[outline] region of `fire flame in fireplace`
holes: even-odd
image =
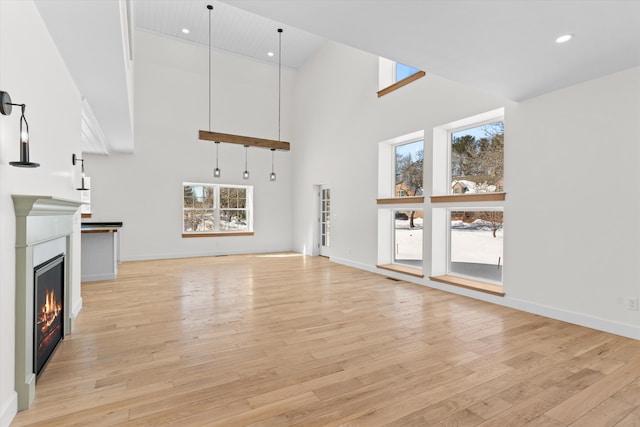
[[[40,312],[38,316],[38,325],[40,328],[42,333],[46,334],[47,331],[56,320],[59,314],[62,310],[62,305],[58,302],[54,290],[46,290],[45,300],[40,309]]]

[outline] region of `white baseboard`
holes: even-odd
[[[116,278],[116,274],[110,273],[106,273],[108,274],[99,274],[85,275],[81,276],[81,282],[88,282],[97,281],[112,280]]]
[[[634,339],[640,340],[640,326],[629,324],[581,313],[535,303],[506,296],[500,297],[468,289],[432,281],[428,278],[419,278],[379,269],[377,267],[342,258],[331,257],[330,261],[393,278],[472,298],[519,310],[566,322],[618,335]]]
[[[129,261],[145,261],[149,260],[172,259],[215,256],[238,255],[246,255],[266,253],[294,252],[290,249],[285,249],[281,250],[275,250],[253,251],[249,252],[245,251],[222,251],[190,252],[186,253],[182,252],[178,253],[165,253],[146,255],[135,255],[122,257],[122,261],[126,262]]]
[[[17,413],[17,405],[18,403],[17,398],[17,394],[14,390],[11,395],[9,400],[4,404],[0,410],[0,427],[9,427],[12,421]]]
[[[508,298],[509,303],[509,307],[574,324],[638,340],[640,340],[640,326],[637,326],[616,321],[604,319],[590,315],[538,304],[531,303],[527,301],[510,298]]]
[[[82,298],[81,296],[75,305],[72,309],[71,317],[76,319],[82,309],[82,305],[83,303]]]

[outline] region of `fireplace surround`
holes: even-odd
[[[71,280],[75,264],[79,264],[79,249],[74,246],[74,234],[79,233],[79,219],[75,214],[82,203],[77,201],[57,198],[49,196],[25,195],[12,195],[16,220],[16,273],[15,372],[15,387],[18,399],[18,410],[28,409],[35,397],[36,374],[34,368],[34,268],[43,262],[59,254],[65,255],[64,272],[63,306],[67,307],[63,321],[63,336],[70,334],[73,328],[73,319],[81,307],[81,301],[72,301]]]

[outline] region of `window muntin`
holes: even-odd
[[[422,269],[423,249],[423,209],[415,209],[413,210],[393,210],[393,230],[394,248],[393,263]]]
[[[489,123],[480,124],[465,128],[453,130],[449,132],[451,174],[450,179],[449,194],[487,193],[504,191],[504,121],[494,121]]]
[[[183,233],[210,233],[241,232],[252,231],[252,186],[241,186],[193,183],[183,183]]]
[[[461,208],[454,208],[449,210],[449,227],[448,275],[467,277],[493,283],[502,284],[503,253],[503,237],[504,233],[503,220],[503,210],[487,208],[468,210]]]
[[[395,145],[394,150],[395,179],[394,190],[395,197],[409,197],[418,196],[423,194],[423,179],[424,173],[423,169],[424,161],[424,140],[416,140],[406,143]]]

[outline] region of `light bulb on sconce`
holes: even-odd
[[[20,128],[20,161],[9,162],[9,164],[16,167],[22,167],[31,168],[40,167],[39,163],[30,162],[29,157],[29,129],[25,114],[26,104],[17,104],[13,103],[8,92],[0,91],[0,113],[3,115],[10,115],[12,111],[12,106],[17,106],[21,107]]]

